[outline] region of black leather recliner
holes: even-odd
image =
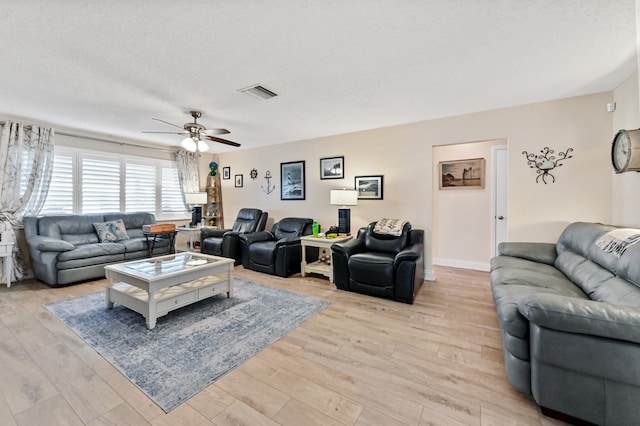
[[[300,237],[312,234],[312,226],[313,220],[309,218],[285,218],[274,224],[270,232],[264,231],[241,235],[243,253],[242,258],[243,266],[248,269],[283,277],[287,277],[300,271],[301,263],[301,246]]]
[[[201,228],[201,253],[231,258],[235,259],[235,265],[241,264],[242,259],[242,253],[241,242],[239,236],[243,234],[264,230],[268,216],[268,213],[256,208],[244,208],[240,210],[232,228],[226,229]]]
[[[410,224],[406,223],[399,237],[374,233],[376,222],[372,222],[366,227],[359,230],[356,238],[343,243],[336,243],[332,245],[334,276],[336,288],[395,300],[406,303],[412,304],[416,294],[424,280],[424,262],[423,258],[424,236],[424,230],[412,230]]]

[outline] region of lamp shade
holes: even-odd
[[[197,145],[193,138],[189,137],[186,138],[181,141],[181,146],[185,149],[189,151],[194,152],[197,150]]]
[[[348,206],[352,206],[357,205],[358,195],[358,191],[350,189],[340,189],[336,190],[330,190],[330,204],[335,205]]]
[[[207,193],[205,192],[199,192],[195,193],[185,193],[185,202],[189,205],[202,205],[207,203]]]
[[[204,152],[208,151],[209,147],[207,143],[206,142],[202,140],[198,140],[197,145],[197,147],[198,151],[203,152]]]

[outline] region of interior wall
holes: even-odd
[[[433,147],[433,209],[432,242],[433,264],[438,265],[460,267],[470,269],[488,270],[491,256],[492,203],[492,183],[493,177],[492,146],[506,145],[506,140],[495,140]],[[485,158],[485,188],[440,189],[440,175],[439,162],[468,159]]]
[[[640,187],[640,172],[628,172],[620,174],[616,174],[611,166],[612,184],[612,224],[633,227],[640,227],[640,198],[638,194]],[[614,100],[616,104],[616,110],[614,114],[613,127],[609,147],[615,135],[621,129],[630,130],[640,128],[640,100],[638,78],[638,72],[623,82],[619,87],[614,90]]]
[[[611,218],[611,174],[609,160],[610,139],[612,131],[612,116],[606,112],[606,104],[614,99],[611,92],[595,94],[453,117],[432,120],[259,148],[219,154],[220,167],[231,167],[231,180],[222,180],[225,218],[234,217],[241,207],[259,207],[268,212],[273,221],[289,216],[312,217],[324,227],[337,222],[337,207],[329,205],[329,189],[342,187],[353,188],[355,175],[384,175],[384,199],[380,201],[366,200],[351,209],[353,230],[381,217],[400,217],[409,220],[415,228],[425,229],[427,236],[425,259],[428,276],[432,276],[433,246],[431,232],[433,228],[433,166],[432,147],[481,140],[506,139],[509,145],[508,235],[511,241],[555,242],[566,225],[576,220],[608,222]],[[574,148],[573,158],[554,171],[556,183],[536,183],[536,172],[527,165],[523,151],[537,152],[547,146],[557,151]],[[280,162],[306,161],[306,201],[280,201]],[[344,180],[319,180],[319,159],[331,156],[345,156],[345,176]],[[268,195],[263,190],[266,182],[264,176],[269,169],[277,189]],[[244,174],[244,188],[234,188],[234,174]],[[258,179],[252,181],[248,174],[253,167],[258,170]]]

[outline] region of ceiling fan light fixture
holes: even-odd
[[[195,152],[197,149],[197,145],[193,138],[189,137],[186,138],[181,141],[181,146],[185,149],[191,152]]]
[[[198,140],[197,145],[197,147],[198,151],[203,152],[204,152],[208,151],[209,147],[207,143],[206,142],[202,140]]]

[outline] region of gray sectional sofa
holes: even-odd
[[[25,237],[29,246],[32,264],[35,277],[53,286],[63,285],[86,280],[104,277],[104,265],[148,257],[148,248],[142,229],[143,225],[155,223],[155,216],[150,213],[106,213],[99,214],[29,217],[24,218]],[[95,224],[116,221],[122,220],[126,229],[126,239],[100,242]],[[168,254],[171,248],[168,239],[157,239],[154,249],[154,255]]]
[[[624,230],[604,224],[578,222],[568,225],[556,244],[536,243],[504,243],[499,246],[500,255],[491,260],[491,285],[501,331],[506,371],[509,381],[518,391],[532,396],[548,415],[564,415],[601,425],[640,425],[640,242],[640,230]]]

